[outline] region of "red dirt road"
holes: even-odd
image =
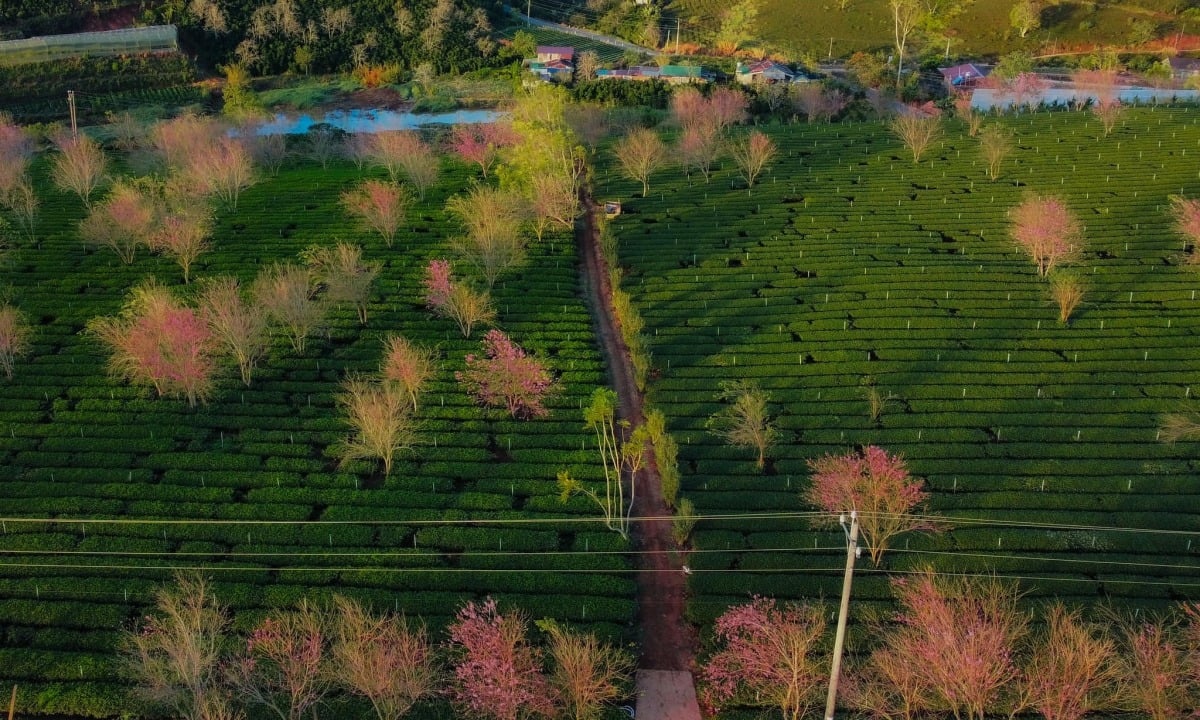
[[[635,544],[639,550],[638,603],[641,634],[639,669],[644,670],[690,672],[694,656],[693,628],[684,620],[686,580],[671,532],[670,512],[663,501],[659,479],[652,455],[647,448],[647,466],[633,478],[636,488],[632,525]],[[588,301],[593,310],[599,336],[607,362],[611,385],[618,395],[620,416],[636,428],[644,422],[642,394],[637,390],[628,349],[622,339],[610,304],[609,273],[601,254],[597,223],[603,221],[591,196],[581,193],[585,216],[577,227],[577,239],[583,254],[583,274]]]

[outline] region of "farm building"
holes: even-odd
[[[974,87],[987,75],[986,71],[971,63],[966,63],[950,67],[938,68],[949,90],[960,90]]]
[[[1172,57],[1168,60],[1172,73],[1173,79],[1177,81],[1185,83],[1193,78],[1200,77],[1200,59],[1195,58],[1177,57]]]
[[[619,69],[601,69],[596,72],[597,79],[637,80],[642,81],[658,79],[671,84],[683,84],[706,83],[712,81],[712,74],[698,66],[666,65],[660,67],[654,66],[636,66]]]
[[[546,62],[534,61],[529,62],[529,70],[543,80],[550,82],[564,82],[570,80],[573,74],[573,67],[569,62],[555,59]]]
[[[536,51],[536,61],[542,63],[546,63],[558,60],[573,64],[575,49],[569,46],[537,46]]]
[[[750,64],[738,63],[735,76],[738,83],[745,84],[803,82],[808,80],[807,76],[792,70],[786,66],[771,60],[762,60]]]

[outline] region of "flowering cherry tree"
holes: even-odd
[[[356,188],[348,191],[341,196],[341,202],[348,213],[356,217],[367,227],[379,233],[388,247],[392,246],[397,231],[404,222],[409,199],[403,187],[395,183],[373,180],[367,180]]]
[[[529,356],[503,332],[493,329],[483,338],[484,358],[471,354],[466,357],[466,369],[455,373],[456,378],[477,401],[485,405],[504,407],[512,417],[541,417],[549,414],[543,402],[553,390],[554,380],[542,361]]]
[[[109,369],[114,376],[137,384],[152,385],[160,396],[185,396],[192,407],[207,396],[211,389],[216,343],[212,332],[199,313],[181,304],[166,288],[152,282],[135,288],[120,317],[97,317],[88,323],[88,330],[110,349]]]
[[[415,412],[418,405],[418,398],[425,385],[434,376],[436,369],[436,353],[401,336],[394,335],[386,337],[383,365],[381,369],[384,380],[396,384],[408,396],[411,407]]]
[[[913,672],[901,675],[910,686],[899,690],[911,698],[923,698],[935,707],[950,709],[955,717],[982,720],[987,712],[996,712],[1006,704],[1021,703],[1020,698],[1013,697],[1021,688],[1021,674],[1016,662],[1018,644],[1026,634],[1029,617],[1017,608],[1019,593],[1014,587],[996,580],[965,577],[939,578],[930,570],[892,582],[893,589],[900,607],[895,624],[882,629],[878,653],[889,653],[892,660],[907,666]]]
[[[682,167],[689,173],[693,168],[702,174],[706,183],[710,179],[713,167],[721,152],[721,144],[715,132],[702,126],[685,128],[677,141],[676,150],[677,156]]]
[[[501,150],[514,144],[518,139],[511,125],[503,122],[476,124],[461,124],[455,126],[450,139],[450,146],[454,153],[465,161],[479,166],[484,178],[488,177],[489,172],[499,159]]]
[[[541,668],[541,654],[527,643],[525,618],[516,613],[500,613],[495,600],[489,597],[481,603],[469,602],[460,609],[449,629],[451,647],[459,655],[453,667],[454,682],[451,692],[451,699],[467,716],[492,720],[516,720],[522,717],[551,717],[554,711],[549,684]]]
[[[213,220],[211,214],[206,207],[194,205],[188,208],[177,208],[161,215],[155,228],[149,233],[147,243],[152,251],[159,252],[175,259],[182,271],[185,284],[190,282],[190,268],[197,258],[210,247],[208,239],[212,231]]]
[[[1039,196],[1029,195],[1018,205],[1010,210],[1011,235],[1020,247],[1026,251],[1037,266],[1039,276],[1045,277],[1058,265],[1077,257],[1082,250],[1083,226],[1061,198],[1053,196]]]
[[[113,187],[105,200],[91,209],[88,215],[80,224],[80,236],[85,242],[106,247],[114,251],[124,263],[130,264],[134,261],[138,246],[149,244],[153,235],[161,230],[157,225],[159,210],[153,198],[141,188],[129,183],[119,182]]]
[[[455,320],[464,337],[469,337],[476,324],[489,324],[495,320],[496,314],[490,295],[487,291],[476,291],[465,283],[455,281],[452,277],[450,263],[445,260],[436,259],[429,262],[424,283],[426,305],[438,316]]]
[[[265,705],[282,720],[299,720],[312,708],[322,701],[331,688],[325,651],[329,642],[328,621],[324,614],[303,600],[296,610],[273,613],[252,630],[246,645],[245,655],[231,668],[230,677],[235,693],[247,703]]]
[[[903,532],[934,529],[934,525],[926,519],[915,517],[912,511],[928,499],[922,480],[911,477],[901,456],[890,454],[876,446],[868,446],[861,451],[838,455],[829,454],[807,462],[812,474],[811,485],[805,494],[806,501],[832,514],[817,521],[821,524],[832,523],[835,515],[857,510],[861,534],[874,562],[878,565],[892,538]]]
[[[800,720],[817,701],[827,680],[827,671],[818,653],[826,627],[825,610],[817,605],[789,605],[781,607],[772,599],[755,596],[750,603],[729,608],[716,621],[714,631],[720,649],[701,666],[701,701],[712,713],[730,703],[779,708],[783,720]]]
[[[1116,643],[1105,634],[1104,627],[1085,621],[1077,610],[1071,610],[1056,602],[1047,609],[1045,620],[1045,629],[1037,645],[1027,672],[1030,704],[1047,720],[1080,720],[1090,712],[1109,708],[1117,695],[1114,691],[1120,681]]]
[[[372,164],[382,167],[387,171],[391,180],[395,182],[403,175],[423,200],[426,189],[437,182],[440,164],[437,154],[413,131],[388,131],[372,134],[369,155]]]

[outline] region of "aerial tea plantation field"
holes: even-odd
[[[392,248],[345,217],[338,194],[374,171],[297,161],[243,193],[237,210],[220,209],[213,245],[193,269],[193,286],[206,277],[232,274],[248,284],[263,265],[290,259],[311,245],[343,240],[363,244],[366,259],[383,262],[363,327],[351,307],[336,308],[329,324],[299,355],[279,336],[247,388],[234,367],[224,368],[210,402],[194,409],[109,378],[104,347],[82,331],[89,318],[117,313],[131,287],[152,275],[187,297],[177,266],[142,251],[132,265],[123,265],[112,252],[83,245],[78,236],[80,201],[51,188],[43,159],[34,168],[43,205],[36,241],[16,238],[0,264],[0,279],[35,326],[33,351],[0,392],[0,686],[19,685],[19,708],[28,711],[112,716],[123,710],[123,685],[113,661],[118,634],[147,612],[155,586],[170,580],[174,568],[196,568],[214,579],[218,597],[233,608],[235,629],[247,630],[271,608],[343,594],[422,618],[436,635],[463,601],[490,594],[534,618],[551,617],[582,625],[614,641],[628,640],[634,589],[623,540],[603,529],[586,500],[560,502],[554,476],[562,467],[588,478],[600,477],[590,430],[584,428],[580,407],[605,377],[588,313],[579,297],[574,245],[568,234],[550,235],[530,249],[530,263],[496,283],[497,324],[527,350],[545,358],[559,381],[546,418],[517,422],[501,410],[478,408],[453,379],[468,352],[480,353],[481,330],[466,340],[452,321],[434,318],[423,306],[422,278],[429,258],[450,257],[449,240],[459,229],[441,210],[446,197],[467,187],[473,173],[447,158],[440,183],[411,209]],[[341,469],[330,447],[348,432],[334,398],[346,374],[378,372],[383,337],[393,332],[438,350],[440,367],[418,410],[421,443],[386,476],[363,460]]]
[[[846,543],[840,529],[813,531],[800,493],[808,486],[807,459],[873,444],[903,455],[932,492],[929,510],[950,520],[952,528],[939,534],[902,536],[876,569],[864,555],[854,586],[855,614],[890,597],[886,576],[927,565],[943,572],[989,573],[1015,578],[1032,602],[1052,596],[1146,611],[1200,595],[1200,445],[1156,442],[1161,414],[1194,409],[1200,384],[1200,275],[1180,262],[1187,249],[1171,228],[1169,195],[1200,196],[1200,113],[1194,107],[1132,109],[1109,138],[1087,112],[1043,112],[993,119],[1014,131],[1015,146],[998,181],[988,181],[977,141],[955,120],[920,163],[879,123],[767,127],[780,153],[759,185],[748,191],[728,160],[708,185],[673,168],[656,174],[647,199],[613,168],[597,173],[602,197],[624,199],[624,214],[613,220],[625,280],[643,317],[658,378],[651,381],[650,401],[665,412],[679,444],[684,493],[703,514],[779,513],[777,518],[702,520],[694,535],[691,615],[702,624],[751,593],[790,598],[837,598]],[[1007,211],[1029,193],[1061,196],[1086,227],[1084,255],[1069,268],[1087,284],[1083,304],[1065,325],[1033,263],[1009,240]],[[704,429],[722,380],[751,379],[768,391],[781,436],[761,474],[750,450],[729,447]],[[873,421],[865,394],[870,386],[891,400]]]

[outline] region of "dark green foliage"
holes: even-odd
[[[571,89],[572,99],[579,102],[590,102],[631,107],[651,107],[661,109],[666,108],[671,92],[671,86],[662,80],[634,81],[606,79],[577,82]]]

